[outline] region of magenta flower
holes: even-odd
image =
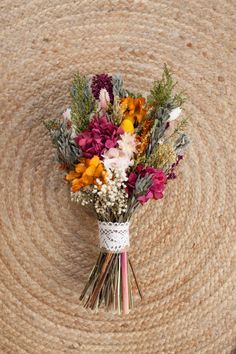
[[[133,172],[131,172],[128,177],[128,179],[126,183],[126,190],[130,197],[130,194],[131,196],[135,188],[136,182],[138,178],[138,174]]]
[[[100,157],[104,153],[106,149],[109,149],[117,146],[117,140],[119,139],[120,135],[124,133],[123,129],[118,127],[108,120],[107,116],[102,116],[104,117],[99,118],[95,115],[89,125],[88,129],[79,134],[75,139],[76,144],[81,148],[84,157],[90,158],[96,155]]]
[[[100,74],[98,75],[93,76],[91,85],[91,89],[94,96],[98,101],[101,89],[106,89],[107,93],[108,92],[111,104],[114,100],[113,89],[112,78],[113,77],[106,74]]]
[[[127,191],[129,195],[137,194],[137,200],[142,204],[146,203],[149,199],[162,199],[166,181],[166,176],[163,170],[151,167],[147,167],[142,165],[138,165],[136,171],[131,173],[128,178],[127,185]],[[139,191],[140,187],[137,185],[142,183],[139,182],[144,181],[145,177],[152,175],[151,181],[151,185],[147,187],[149,188],[144,188],[144,190]]]

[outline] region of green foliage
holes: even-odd
[[[178,139],[180,135],[184,133],[188,125],[189,121],[189,117],[184,117],[176,126],[173,132],[170,136],[165,139],[165,142],[172,143],[174,143],[176,139]]]
[[[57,151],[57,159],[60,164],[66,169],[72,169],[75,163],[77,163],[81,154],[79,147],[76,145],[72,136],[72,131],[71,126],[64,121],[54,120],[49,120],[44,122],[44,126],[49,130],[52,142]]]
[[[131,196],[128,200],[128,204],[127,211],[126,215],[128,220],[131,216],[133,214],[140,204],[138,200],[138,197],[146,194],[151,186],[152,184],[152,175],[144,175],[146,176],[142,177],[139,176],[136,182],[135,187]]]
[[[165,65],[163,73],[161,79],[154,82],[153,88],[151,89],[150,94],[147,101],[151,108],[148,113],[148,117],[153,120],[153,125],[151,131],[149,144],[147,148],[146,155],[148,157],[152,154],[159,141],[165,133],[166,127],[166,122],[167,122],[171,112],[174,108],[182,106],[185,100],[183,93],[174,94],[174,89],[177,83],[173,79],[173,75],[170,69]]]
[[[175,152],[177,155],[183,153],[183,152],[190,142],[190,140],[188,136],[185,133],[186,130],[189,122],[189,117],[185,117],[178,123],[174,130],[172,134],[165,139],[165,143],[170,144],[174,147]]]
[[[167,171],[170,166],[174,163],[175,163],[177,157],[176,154],[175,150],[173,145],[167,144],[158,144],[152,154],[148,159],[146,162],[146,164],[156,168],[160,168],[164,170],[165,171]]]
[[[57,122],[53,120],[46,120],[48,121],[44,121],[43,123],[47,130],[50,132],[56,129],[58,129],[59,126]]]
[[[171,70],[165,64],[163,73],[161,79],[154,82],[153,87],[150,94],[148,98],[148,104],[152,105],[155,109],[156,110],[160,108],[161,107],[166,107],[171,106],[168,108],[172,109],[178,106],[179,107],[184,103],[185,99],[183,93],[181,93],[173,95],[173,91],[177,83],[173,79]],[[150,114],[153,115],[153,110],[151,110]]]
[[[136,182],[134,191],[133,192],[136,197],[136,199],[140,196],[146,194],[152,184],[152,175],[144,175],[146,176],[142,177],[139,176]]]
[[[135,93],[128,90],[124,88],[123,80],[120,74],[116,74],[112,76],[113,89],[113,93],[115,97],[117,96],[121,98],[129,96],[130,97],[135,98],[142,97],[142,94],[138,93]]]
[[[185,102],[187,98],[184,92],[183,91],[178,94],[175,94],[173,98],[173,104],[177,107],[181,107]]]
[[[90,90],[89,83],[88,79],[84,76],[83,76],[78,73],[74,78],[70,92],[72,100],[71,109],[72,109],[71,114],[71,118],[78,132],[83,131],[88,126],[91,112],[95,109],[95,100]]]
[[[123,98],[121,97],[126,97],[127,93],[123,86],[123,80],[120,74],[117,74],[112,76],[113,92],[115,98],[117,96]]]
[[[159,107],[155,112],[155,119],[153,125],[151,129],[150,136],[150,140],[146,153],[147,157],[151,155],[160,138],[164,135],[165,131],[165,126],[167,121],[169,117],[169,111],[167,108]]]
[[[186,134],[182,133],[176,140],[174,144],[175,151],[177,155],[182,154],[183,154],[184,151],[189,144],[190,143],[190,139],[189,138]]]
[[[119,98],[116,96],[115,95],[113,105],[110,103],[109,102],[108,110],[107,112],[110,120],[115,124],[119,126],[122,120],[122,115],[120,109],[120,98]]]

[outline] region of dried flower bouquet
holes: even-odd
[[[133,293],[135,286],[142,298],[142,295],[132,264],[128,256],[129,242],[129,222],[135,211],[151,199],[162,199],[167,181],[176,178],[176,167],[183,157],[183,152],[190,141],[184,131],[186,127],[187,119],[183,118],[174,127],[174,121],[178,119],[181,113],[184,100],[183,94],[174,94],[175,83],[171,72],[165,65],[161,79],[154,82],[153,86],[147,97],[129,91],[124,88],[122,78],[118,75],[112,75],[104,74],[88,77],[77,74],[74,79],[71,89],[71,107],[67,109],[59,119],[45,122],[57,151],[57,160],[65,171],[65,180],[71,184],[71,200],[94,209],[98,221],[100,246],[100,254],[80,297],[86,308],[97,309],[102,305],[116,312],[127,314],[133,303]]]

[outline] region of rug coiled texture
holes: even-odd
[[[234,217],[235,197],[233,193],[235,142],[233,118],[235,118],[235,47],[235,32],[234,28],[235,8],[232,1],[146,1],[112,1],[24,0],[18,1],[2,0],[1,5],[1,139],[0,215],[1,229],[0,268],[1,291],[0,332],[0,352],[4,354],[119,353],[202,353],[234,353],[236,346],[235,329],[235,254]],[[186,112],[191,115],[190,133],[192,144],[184,162],[179,168],[177,180],[169,183],[164,200],[147,204],[133,219],[131,230],[131,256],[144,296],[142,303],[137,298],[135,309],[125,318],[102,312],[97,314],[84,310],[79,301],[79,295],[97,256],[97,225],[92,215],[70,202],[68,186],[64,183],[61,172],[55,167],[54,152],[48,135],[42,123],[44,119],[58,117],[69,103],[68,90],[72,77],[78,70],[86,74],[106,72],[123,74],[127,88],[147,93],[154,79],[159,77],[165,62],[174,69],[180,88],[185,89],[189,97]]]

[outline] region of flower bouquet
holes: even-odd
[[[188,120],[184,118],[175,125],[173,123],[180,115],[185,98],[182,93],[178,94],[173,92],[176,84],[173,80],[171,71],[165,66],[161,79],[154,82],[152,89],[146,97],[137,93],[131,92],[124,88],[121,76],[104,74],[88,77],[77,74],[74,79],[71,89],[71,107],[67,109],[59,119],[45,122],[57,151],[57,159],[65,173],[65,180],[71,184],[71,200],[92,209],[98,221],[100,252],[96,263],[81,294],[80,298],[86,308],[97,309],[101,306],[119,313],[127,314],[133,305],[133,294],[136,289],[142,298],[142,294],[131,261],[128,255],[129,245],[129,223],[132,216],[139,208],[151,199],[157,200],[162,198],[167,182],[172,179],[176,178],[176,167],[183,157],[183,153],[190,140],[184,132]]]

